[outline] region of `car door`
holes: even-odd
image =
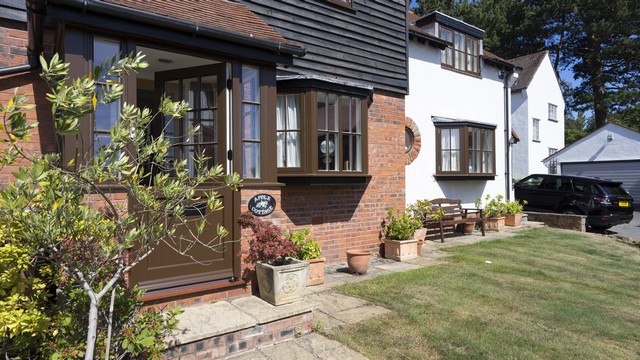
[[[540,191],[540,187],[542,186],[544,182],[546,177],[543,175],[532,175],[527,177],[516,183],[514,187],[515,197],[519,200],[527,203],[523,205],[525,210],[536,211],[541,211],[541,204],[538,200],[537,195]]]

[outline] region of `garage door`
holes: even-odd
[[[593,177],[622,182],[625,189],[633,196],[636,206],[640,205],[640,160],[633,160],[631,161],[619,161],[597,162],[565,163],[560,163],[560,170],[562,175],[571,175]]]

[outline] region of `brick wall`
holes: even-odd
[[[285,186],[280,189],[242,190],[242,211],[247,211],[247,201],[256,193],[268,193],[276,199],[277,206],[275,213],[265,218],[285,228],[292,229],[309,228],[313,237],[319,242],[322,248],[322,255],[326,257],[328,264],[344,262],[346,258],[345,250],[352,248],[372,249],[376,254],[379,248],[381,224],[389,208],[403,207],[405,203],[405,182],[404,129],[405,125],[404,96],[376,91],[368,112],[368,159],[369,173],[372,177],[367,185],[305,186]]]
[[[38,126],[30,140],[22,144],[26,150],[38,153],[56,151],[56,144],[50,115],[51,109],[50,104],[45,99],[47,88],[45,82],[39,78],[39,70],[0,77],[0,103],[6,104],[14,94],[15,89],[28,97],[28,102],[38,104],[37,108],[26,111],[28,122],[32,123],[38,121]],[[4,68],[27,64],[27,49],[28,39],[25,23],[0,18],[0,68]],[[11,173],[21,164],[17,164],[0,169],[0,187],[12,179]],[[46,31],[44,38],[45,54],[51,54],[53,46],[53,31]]]

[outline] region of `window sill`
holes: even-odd
[[[556,119],[548,119],[549,121],[557,123],[559,121]]]
[[[482,79],[481,73],[479,71],[478,73],[462,70],[446,64],[441,64],[441,68],[444,69],[460,74],[470,76],[475,78]]]
[[[243,189],[256,189],[275,188],[279,188],[284,186],[286,185],[281,182],[246,182],[248,183],[243,182],[240,187],[241,191]]]
[[[496,175],[488,174],[482,174],[480,175],[476,174],[470,175],[472,174],[451,174],[449,175],[437,174],[433,176],[437,181],[444,180],[454,180],[458,181],[467,180],[495,180]]]
[[[538,140],[532,140],[532,142],[536,143],[540,143],[542,141]]]
[[[332,175],[316,174],[305,174],[303,175],[292,175],[278,176],[278,181],[287,185],[357,185],[368,184],[372,176],[368,174],[350,174],[338,175],[330,174]]]

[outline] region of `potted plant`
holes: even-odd
[[[491,195],[487,194],[484,200],[484,204],[479,198],[475,203],[477,208],[483,208],[485,229],[489,231],[500,231],[504,230],[505,223],[505,219],[504,215],[506,211],[505,206],[504,197],[501,195],[497,195],[493,197]]]
[[[306,286],[309,263],[294,258],[299,249],[288,237],[284,236],[281,229],[276,225],[270,222],[263,221],[249,212],[244,212],[238,221],[242,229],[249,229],[253,230],[253,236],[250,240],[248,249],[240,252],[244,256],[243,261],[249,265],[254,263],[260,296],[264,300],[276,306],[302,300]]]
[[[523,205],[527,203],[523,200],[522,205],[518,199],[511,201],[507,201],[505,204],[505,226],[520,226],[522,219],[522,215]]]
[[[417,241],[414,237],[415,231],[422,227],[422,223],[412,215],[410,211],[399,209],[395,210],[389,209],[387,218],[383,223],[383,227],[385,254],[385,258],[401,261],[412,259],[418,257],[417,246]]]
[[[307,286],[319,285],[324,283],[325,258],[321,256],[321,248],[317,241],[311,237],[309,229],[304,228],[300,230],[295,230],[291,232],[287,232],[285,235],[290,238],[294,246],[298,247],[296,258],[309,263],[309,268],[307,282]]]
[[[423,225],[420,228],[416,230],[414,237],[417,241],[418,250],[417,251],[420,255],[422,251],[422,246],[427,234],[427,223],[436,222],[443,218],[445,213],[441,207],[433,205],[430,201],[425,199],[426,200],[418,200],[414,203],[408,206],[407,209],[412,215],[416,219]]]

